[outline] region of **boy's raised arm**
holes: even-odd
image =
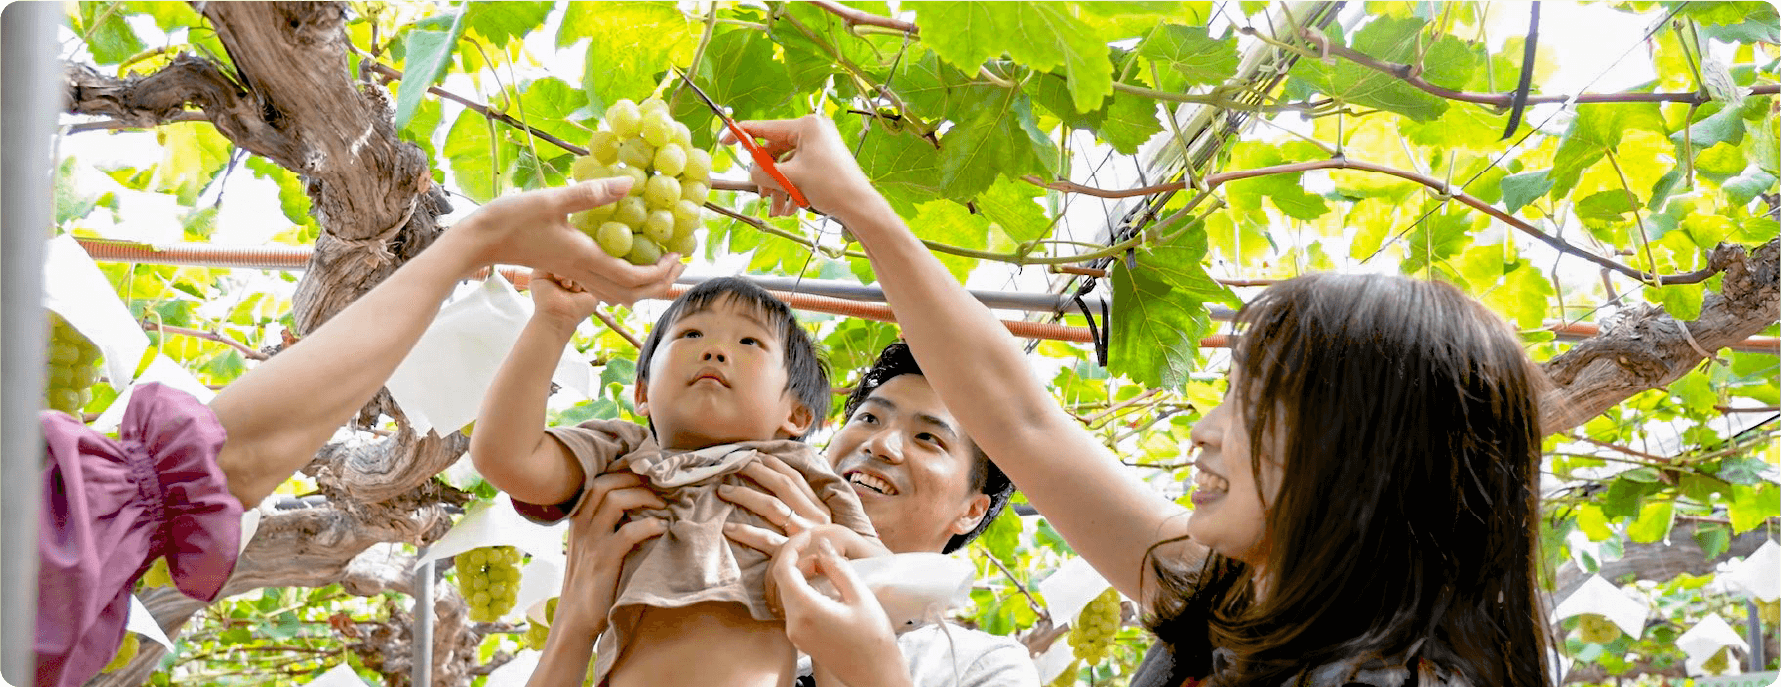
[[[550,392],[552,375],[565,345],[569,343],[577,325],[594,311],[599,299],[575,286],[560,283],[556,276],[534,270],[530,288],[537,307],[496,376],[483,401],[471,437],[470,451],[474,465],[486,481],[518,501],[543,505],[561,504],[578,494],[586,477],[578,461],[562,444],[546,433],[546,403]]]

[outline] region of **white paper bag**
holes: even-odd
[[[530,299],[520,296],[497,271],[485,281],[461,293],[441,308],[436,318],[385,384],[416,432],[450,433],[474,420],[490,384],[534,310]],[[557,384],[592,398],[596,379],[586,357],[567,345],[552,377]]]

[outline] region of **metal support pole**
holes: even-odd
[[[431,673],[434,612],[434,562],[430,560],[416,565],[414,584],[414,609],[412,615],[412,631],[413,647],[411,653],[413,660],[411,680],[413,687],[430,687]],[[419,555],[424,556],[426,552],[423,548]]]
[[[0,88],[0,176],[0,337],[0,485],[5,500],[0,505],[0,609],[0,671],[9,684],[35,683],[33,645],[36,613],[38,521],[44,450],[37,415],[42,406],[46,320],[42,310],[42,255],[53,224],[50,147],[55,131],[56,113],[63,99],[56,67],[54,38],[63,6],[52,2],[20,2],[0,10],[0,61],[5,70]]]
[[[1764,654],[1765,646],[1761,620],[1759,616],[1759,609],[1754,599],[1747,598],[1746,602],[1747,610],[1747,644],[1749,648],[1748,657],[1749,661],[1745,672],[1762,672],[1767,663],[1767,658]]]

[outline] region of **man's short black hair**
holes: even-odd
[[[643,386],[648,382],[653,354],[668,330],[681,318],[706,310],[724,298],[757,311],[770,326],[775,327],[784,350],[784,361],[788,375],[787,392],[811,412],[813,420],[806,432],[794,438],[801,442],[819,427],[828,414],[830,387],[827,365],[809,334],[800,326],[789,306],[751,281],[735,277],[722,277],[708,280],[692,288],[675,300],[659,318],[641,347],[636,372],[636,383]]]
[[[1014,490],[1014,485],[1001,469],[993,463],[977,444],[966,436],[976,460],[970,475],[970,488],[989,496],[989,505],[983,517],[971,531],[951,537],[941,553],[951,553],[963,547],[982,534],[1005,507]],[[876,360],[866,371],[844,405],[844,422],[851,417],[857,408],[878,388],[893,378],[904,375],[924,375],[906,343],[898,341],[885,347]]]

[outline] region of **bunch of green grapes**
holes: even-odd
[[[514,607],[521,574],[518,565],[523,555],[515,548],[510,546],[476,548],[455,556],[458,588],[470,605],[469,618],[476,622],[494,622]]]
[[[81,409],[91,401],[90,387],[98,380],[99,373],[96,364],[100,357],[100,349],[73,328],[64,318],[52,311],[50,315],[51,337],[47,353],[48,366],[45,384],[45,407],[67,413],[81,419]]]
[[[112,660],[103,667],[101,672],[108,673],[123,667],[136,656],[140,647],[140,642],[137,633],[126,631],[123,639]]]
[[[1622,636],[1622,631],[1618,626],[1600,614],[1590,613],[1580,615],[1578,626],[1580,637],[1585,643],[1604,644],[1612,642]]]
[[[672,118],[666,101],[652,97],[640,105],[623,98],[607,109],[603,128],[592,133],[588,155],[576,159],[571,174],[578,180],[628,175],[634,181],[628,196],[618,202],[571,215],[572,224],[594,238],[605,252],[638,265],[652,264],[667,252],[688,255],[697,247],[693,232],[702,222],[702,205],[710,194],[711,154],[692,146],[690,128]]]
[[[1071,625],[1068,641],[1076,658],[1092,666],[1100,663],[1106,658],[1121,623],[1120,599],[1117,590],[1109,588],[1085,606]]]

